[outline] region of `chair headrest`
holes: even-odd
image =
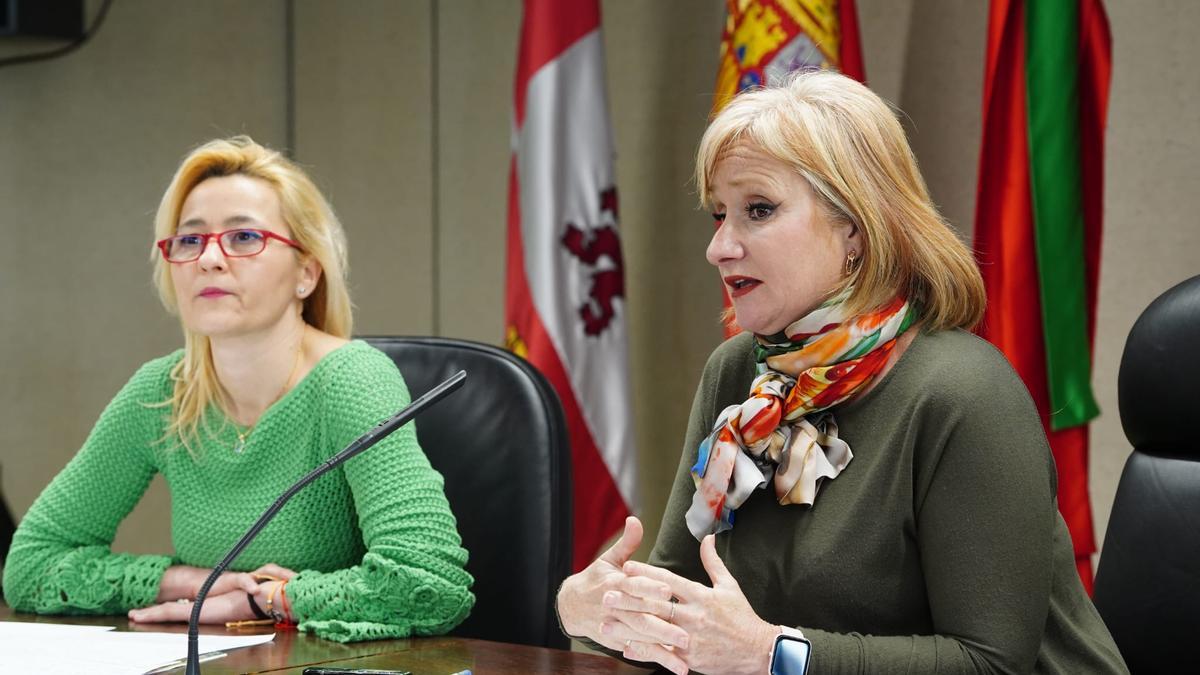
[[[1200,460],[1200,440],[1197,435],[1195,423],[1200,415],[1200,276],[1196,276],[1168,290],[1151,303],[1135,323],[1127,339],[1119,370],[1118,395],[1121,423],[1128,439],[1136,450]]]

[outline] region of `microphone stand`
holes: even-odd
[[[395,415],[381,422],[341,451],[311,471],[289,488],[268,508],[216,566],[200,588],[195,599],[188,627],[188,650],[186,668],[186,675],[200,675],[198,640],[199,619],[202,605],[210,589],[220,575],[238,556],[285,504],[298,492],[323,474],[369,448],[411,420],[427,407],[440,400],[460,387],[466,378],[466,371],[460,371],[411,403]]]

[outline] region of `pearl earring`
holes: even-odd
[[[302,286],[297,288],[297,291],[298,295],[303,296],[306,290],[306,288]]]

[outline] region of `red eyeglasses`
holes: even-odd
[[[197,233],[172,236],[155,242],[166,261],[173,263],[184,263],[196,260],[204,253],[210,239],[215,239],[225,257],[248,257],[258,255],[265,250],[268,240],[275,239],[298,250],[303,250],[299,243],[270,231],[258,229],[234,229],[216,233]]]

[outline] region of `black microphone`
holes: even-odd
[[[460,371],[410,404],[393,416],[381,422],[338,453],[305,475],[283,493],[260,517],[215,567],[200,589],[195,599],[188,627],[188,650],[186,668],[186,675],[199,675],[198,627],[202,604],[209,590],[219,576],[237,557],[286,503],[293,496],[320,476],[354,456],[369,448],[411,420],[426,408],[459,388],[466,378],[466,371]]]

